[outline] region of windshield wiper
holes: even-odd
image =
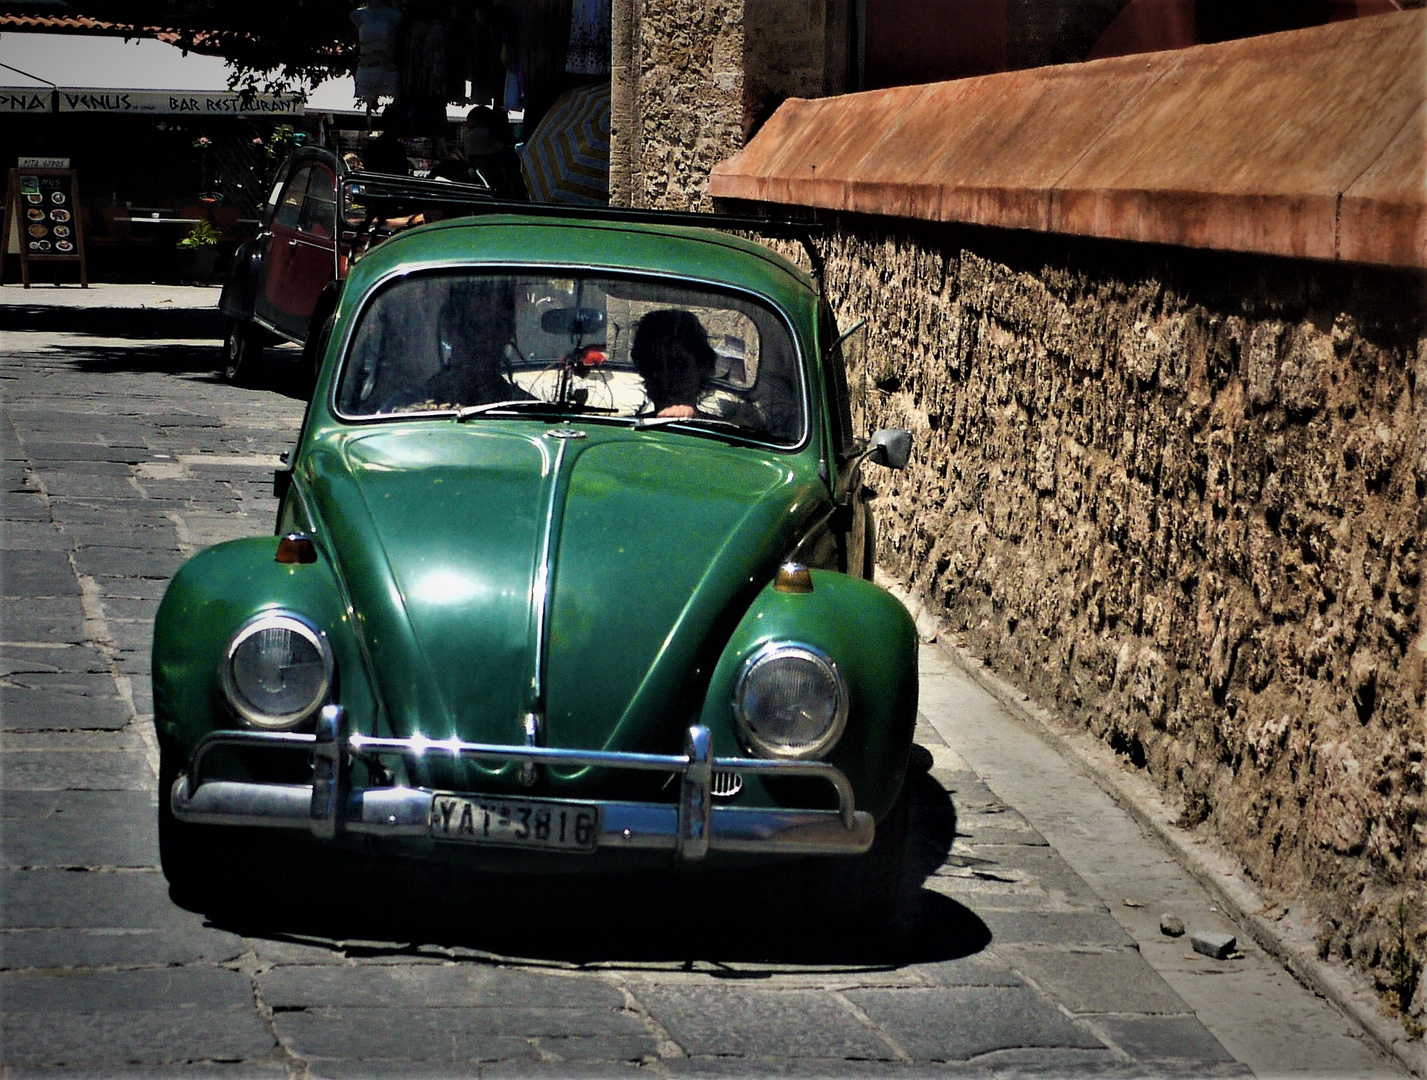
[[[676,425],[705,425],[720,430],[731,429],[737,432],[746,433],[747,429],[741,425],[724,419],[704,416],[685,417],[681,416],[645,416],[636,420],[635,428],[641,430],[649,428]]]
[[[455,418],[459,421],[490,412],[558,412],[563,410],[563,406],[542,400],[526,398],[501,401],[463,407],[457,411]]]
[[[613,414],[618,410],[586,406],[571,402],[561,403],[528,398],[502,401],[464,407],[457,411],[456,418],[458,422],[479,415],[493,413],[543,413],[559,415],[600,413]]]

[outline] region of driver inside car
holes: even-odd
[[[503,371],[514,328],[514,298],[509,282],[502,278],[459,283],[451,289],[441,306],[438,319],[439,335],[439,369],[426,380],[425,391],[432,401],[459,406],[471,406],[505,401],[529,399],[531,395],[508,379]]]
[[[657,417],[690,418],[699,415],[699,403],[704,394],[704,383],[714,371],[716,355],[697,316],[685,310],[665,309],[649,312],[637,322],[629,357],[643,380],[650,406]]]

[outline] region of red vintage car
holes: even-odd
[[[259,237],[239,247],[219,301],[225,325],[223,374],[230,382],[244,382],[258,373],[266,344],[286,341],[305,345],[313,329],[320,329],[336,307],[336,299],[351,263],[393,233],[424,221],[453,217],[490,202],[493,194],[484,186],[361,171],[349,171],[339,157],[321,148],[302,148],[280,168],[262,212]],[[297,376],[304,387],[312,385],[316,358],[306,347]]]

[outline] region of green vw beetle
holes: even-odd
[[[888,914],[907,837],[903,787],[916,708],[916,633],[902,605],[871,581],[873,527],[861,478],[866,463],[904,467],[910,436],[886,430],[865,441],[853,436],[840,340],[815,280],[763,246],[692,222],[757,226],[738,219],[628,212],[493,213],[419,228],[380,246],[354,266],[319,345],[324,360],[289,470],[279,473],[278,535],[220,543],[189,560],[170,585],[157,616],[152,669],[161,772],[159,823],[163,870],[177,891],[207,887],[234,831],[295,830],[325,844],[524,873],[692,866],[728,870],[765,858],[820,857],[839,886],[828,902]]]

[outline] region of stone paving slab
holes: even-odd
[[[51,522],[5,521],[0,532],[0,550],[8,552],[18,552],[34,550],[69,550],[69,538]],[[13,555],[9,558],[21,557]]]
[[[123,622],[143,621],[151,626],[157,610],[157,603],[150,599],[137,599],[105,596],[101,598],[101,607],[112,628]]]
[[[1208,1032],[1198,1020],[1190,1016],[1149,1018],[1128,1016],[1110,1016],[1097,1019],[1097,1023],[1119,1047],[1138,1060],[1177,1059],[1187,1061],[1231,1063],[1234,1059]]]
[[[850,991],[845,995],[896,1041],[914,1061],[967,1060],[993,1051],[1018,1047],[1102,1049],[1104,1044],[1087,1025],[1072,1021],[1050,1002],[1027,987],[996,987]]]
[[[637,996],[653,1018],[688,1055],[779,1056],[868,1060],[897,1060],[896,1050],[833,996],[819,991],[762,991],[725,988],[641,987]]]
[[[81,643],[85,641],[83,605],[79,595],[69,597],[40,599],[26,598],[23,604],[0,602],[0,632],[6,642],[58,642]]]
[[[1187,1007],[1183,1001],[1143,959],[1137,951],[1087,951],[1049,947],[1022,947],[1002,946],[997,950],[1013,967],[1073,1013],[1108,1013],[1183,1014]]]
[[[138,1061],[177,1064],[215,1060],[243,1061],[272,1058],[277,1044],[258,1013],[250,1008],[219,1011],[192,1006],[186,1009],[169,1008],[158,1011],[86,1012],[6,1012],[0,1022],[0,1043],[4,1048],[7,1066],[87,1065],[107,1075],[110,1066]]]
[[[423,1006],[449,1008],[499,1007],[504,1008],[562,1008],[586,1010],[617,1010],[623,1007],[623,996],[615,985],[595,979],[533,974],[486,966],[463,964],[443,966],[417,975],[403,967],[323,967],[318,970],[288,966],[277,967],[256,977],[266,1003],[273,1008],[299,1007],[316,999],[331,1008],[407,1008]]]
[[[25,459],[36,466],[51,465],[73,465],[84,462],[120,464],[127,466],[150,460],[152,452],[134,447],[115,447],[101,441],[86,441],[81,437],[73,437],[62,441],[27,440],[24,447]]]
[[[104,673],[108,671],[108,663],[96,649],[67,642],[6,643],[0,644],[0,676],[31,674],[92,673]]]
[[[5,867],[106,867],[139,868],[156,866],[158,855],[154,797],[150,790],[105,791],[18,792],[10,789],[7,776],[7,789],[0,793],[0,812],[3,816],[4,833],[0,840],[0,859]]]
[[[238,1062],[210,1061],[138,1065],[105,1063],[101,1074],[108,1080],[187,1080],[192,1077],[210,1080],[246,1080],[250,1078],[273,1078],[277,1080],[288,1080],[288,1068],[273,1055],[273,1060],[265,1062],[249,1061]],[[94,1067],[82,1066],[38,1066],[8,1067],[7,1080],[70,1080],[78,1077],[93,1078],[96,1074]]]
[[[156,1011],[191,1006],[200,999],[207,1007],[218,1010],[247,1009],[253,1002],[251,979],[240,972],[202,965],[184,967],[112,972],[47,974],[43,973],[0,974],[0,992],[5,999],[7,1013],[36,1012],[104,1013],[109,1012]]]
[[[251,951],[251,945],[238,936],[207,926],[195,918],[187,925],[178,928],[117,930],[112,928],[45,930],[14,930],[0,933],[0,970],[134,968],[196,964],[218,964],[234,962]]]
[[[151,578],[124,576],[100,576],[95,579],[103,599],[134,599],[151,601],[155,606],[161,600],[169,579],[160,577]]]
[[[8,523],[20,522],[49,523],[51,518],[48,506],[37,492],[26,494],[6,492],[0,500],[0,511]]]
[[[474,1063],[535,1056],[531,1045],[524,1036],[486,1034],[484,1014],[459,1011],[434,1010],[430,1012],[390,1014],[382,1010],[312,1010],[301,1012],[284,1012],[274,1015],[272,1026],[291,1054],[314,1062],[322,1073],[329,1072],[326,1063],[336,1058],[362,1062],[371,1059],[407,1062]]]
[[[0,584],[0,590],[6,598],[31,598],[79,595],[80,591],[68,553],[61,551],[36,551],[21,559],[7,559],[3,580]]]
[[[6,731],[62,731],[79,729],[120,730],[129,722],[130,714],[127,705],[113,694],[85,693],[83,685],[72,682],[50,689],[0,685],[0,726]],[[100,684],[96,683],[93,688],[100,689]]]
[[[113,576],[125,578],[151,578],[167,582],[186,560],[186,556],[175,549],[153,549],[146,551],[123,548],[90,545],[81,547],[74,553],[74,565],[79,572],[98,578]]]
[[[170,901],[167,883],[157,869],[138,872],[81,872],[47,869],[24,871],[0,868],[0,894],[5,898],[0,918],[4,928],[47,929],[73,928],[86,929],[180,929],[202,924],[203,917],[181,909]]]

